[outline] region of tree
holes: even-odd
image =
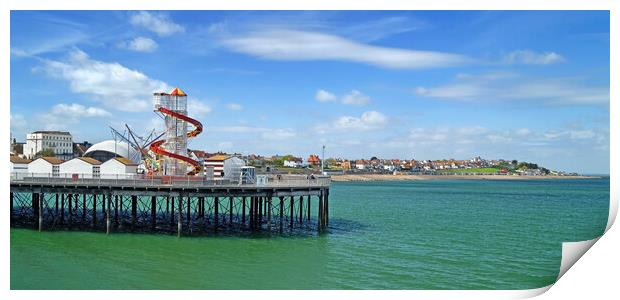
[[[48,149],[44,149],[36,153],[34,157],[35,159],[41,157],[55,157],[55,153],[54,153],[53,149],[47,148]]]
[[[511,164],[516,166],[518,163],[518,161],[517,160],[513,160],[512,159]]]

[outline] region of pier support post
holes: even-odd
[[[117,195],[115,195],[114,216],[114,223],[117,228],[118,228],[119,224],[118,212],[119,212],[118,208],[119,202],[119,196]]]
[[[219,201],[218,197],[214,197],[214,219],[215,231],[217,231],[218,224],[219,220]]]
[[[308,194],[307,207],[308,205],[307,210],[307,219],[308,223],[310,221],[311,209],[311,198],[313,198],[309,195]]]
[[[64,219],[65,197],[65,193],[61,194],[61,201],[60,218],[60,224],[64,225]]]
[[[280,201],[279,206],[280,210],[279,217],[280,217],[279,224],[279,230],[281,234],[283,230],[283,226],[284,208],[284,198],[285,197],[281,196],[279,198]]]
[[[249,226],[252,230],[254,227],[254,198],[252,195],[250,198],[249,219]]]
[[[87,211],[87,206],[86,202],[87,194],[83,194],[82,204],[82,215],[81,220],[82,226],[85,226],[85,219]]]
[[[289,209],[290,213],[290,221],[289,219],[290,225],[290,230],[294,229],[293,228],[294,214],[294,196],[290,196],[290,205]]]
[[[10,192],[10,225],[13,225],[13,206],[14,196],[13,192]]]
[[[246,196],[242,197],[242,226],[246,225],[245,224],[246,212]]]
[[[37,198],[38,206],[37,204],[38,212],[38,231],[41,232],[43,228],[43,205],[44,195],[43,193],[39,193],[38,195],[37,193]]]
[[[258,197],[258,201],[257,199],[258,205],[258,228],[261,228],[262,226],[263,207],[263,197]]]
[[[322,224],[323,206],[323,196],[322,191],[319,196],[318,211],[318,219],[317,217],[318,223],[317,221],[318,232],[321,233],[322,229]]]
[[[326,189],[325,192],[325,227],[328,227],[329,221],[329,189]]]
[[[272,214],[271,216],[272,210],[272,198],[273,197],[269,196],[267,198],[267,204],[268,208],[267,209],[268,227],[269,233],[271,233],[271,226]]]
[[[58,216],[59,210],[59,195],[57,192],[55,195],[55,218],[59,217]]]
[[[137,197],[136,195],[132,195],[131,198],[131,230],[132,232],[136,229],[135,228],[137,217]]]
[[[233,221],[233,217],[234,201],[234,196],[230,196],[229,199],[229,223],[232,228]]]
[[[152,196],[151,199],[151,231],[154,232],[156,228],[156,204],[157,196]]]
[[[69,228],[71,228],[72,222],[72,217],[73,211],[72,207],[73,199],[73,193],[72,195],[71,193],[67,195],[68,199],[67,198],[68,206],[68,220]]]
[[[106,234],[109,235],[110,233],[111,224],[110,215],[110,208],[112,200],[112,198],[111,194],[108,193],[105,197],[104,195],[104,202],[107,201],[108,203],[108,204],[105,210],[106,218]]]
[[[96,209],[97,211],[97,194],[93,194],[92,197],[92,224],[93,230],[96,226],[97,218]]]
[[[170,196],[169,195],[170,209],[170,225],[171,229],[173,228],[174,224],[175,206],[174,205],[174,197]]]
[[[303,196],[300,196],[299,201],[299,222],[301,226],[303,223]]]
[[[187,226],[189,231],[191,231],[191,200],[190,196],[188,196],[186,197],[187,201],[186,222],[186,226]]]
[[[178,200],[178,214],[177,233],[177,237],[179,237],[181,236],[182,228],[182,204],[183,196],[181,195],[179,195]]]

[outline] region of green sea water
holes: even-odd
[[[561,257],[561,242],[592,239],[602,234],[606,225],[609,205],[609,178],[598,179],[506,181],[454,180],[436,180],[405,182],[333,183],[330,192],[330,233],[319,236],[315,234],[288,236],[219,236],[178,238],[165,235],[133,234],[110,234],[83,232],[40,232],[24,229],[11,229],[10,250],[10,285],[12,289],[525,289],[541,287],[553,283],[558,275]]]

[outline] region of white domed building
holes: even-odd
[[[140,158],[140,154],[132,147],[128,143],[119,141],[110,140],[106,140],[93,145],[87,149],[83,156],[93,158],[103,163],[113,158],[118,157],[126,158],[135,163],[139,163]]]

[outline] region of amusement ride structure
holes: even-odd
[[[155,174],[172,176],[195,175],[200,174],[202,168],[199,162],[192,159],[188,156],[187,149],[187,145],[188,139],[196,136],[202,132],[203,128],[202,124],[198,121],[192,118],[188,117],[187,108],[187,95],[180,88],[175,88],[169,93],[154,93],[154,111],[162,116],[165,122],[165,131],[161,140],[154,141],[150,143],[149,150],[161,158],[156,169],[148,162],[145,164],[150,176]],[[194,125],[194,129],[188,132],[188,124]],[[194,168],[188,172],[189,166]]]

